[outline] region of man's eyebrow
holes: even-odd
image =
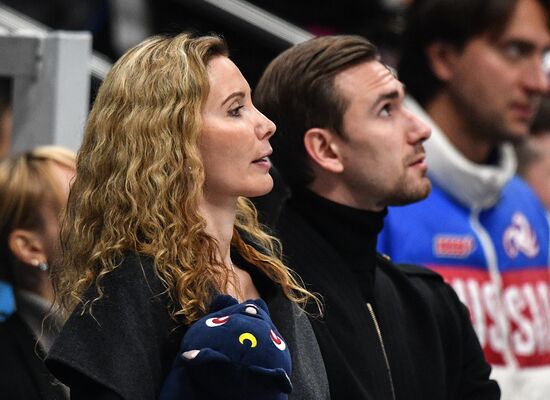
[[[242,98],[246,97],[245,96],[245,93],[241,91],[231,93],[222,103],[222,106],[228,102],[232,99],[237,97]]]
[[[392,91],[385,93],[380,94],[377,98],[372,108],[377,108],[378,104],[384,101],[398,99],[400,96],[400,92],[397,90],[392,90]]]
[[[398,74],[397,70],[393,67],[385,63],[381,62],[381,63],[392,75],[392,76],[398,80]]]
[[[530,52],[534,51],[537,47],[536,44],[531,41],[519,38],[516,38],[512,37],[505,40],[504,40],[502,44],[504,45],[508,45],[512,44],[521,47],[522,50]]]

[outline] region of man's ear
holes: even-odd
[[[304,134],[304,144],[307,152],[313,161],[320,167],[332,173],[341,173],[343,170],[343,165],[341,159],[340,151],[338,143],[335,139],[335,134],[327,129],[315,128],[311,128]]]
[[[458,51],[455,46],[449,43],[441,41],[436,41],[427,46],[425,50],[428,62],[435,76],[444,82],[450,81],[453,77],[454,66],[458,55]]]
[[[44,246],[37,233],[29,230],[21,229],[16,229],[10,233],[8,240],[8,246],[13,255],[22,263],[29,265],[37,266],[38,263],[47,262]]]

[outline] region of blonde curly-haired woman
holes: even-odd
[[[115,65],[103,83],[90,114],[77,162],[77,176],[71,191],[61,233],[63,256],[62,264],[54,270],[54,283],[58,300],[68,317],[65,327],[50,353],[47,363],[56,376],[71,388],[71,397],[77,399],[156,399],[187,326],[206,314],[213,294],[226,292],[239,300],[261,297],[268,303],[273,320],[289,344],[293,362],[293,399],[322,399],[328,396],[326,378],[318,347],[306,317],[297,305],[316,300],[281,262],[279,243],[260,228],[254,208],[246,198],[267,193],[273,185],[269,172],[270,138],[275,132],[275,125],[252,105],[249,85],[230,59],[224,41],[215,36],[197,37],[182,33],[174,37],[153,37],[130,49]]]

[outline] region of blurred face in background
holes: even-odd
[[[8,277],[15,287],[29,291],[49,300],[53,300],[53,290],[49,277],[49,266],[57,260],[60,255],[60,213],[67,203],[70,184],[75,174],[75,154],[69,150],[52,146],[45,146],[25,153],[7,158],[0,165],[0,189],[1,203],[3,240],[6,245],[2,247],[3,255],[9,260],[6,264],[9,268]]]
[[[490,143],[494,144],[504,140],[517,140],[525,138],[529,132],[530,124],[536,113],[542,96],[549,88],[549,79],[543,67],[543,59],[550,47],[550,33],[548,29],[547,15],[537,0],[519,0],[508,23],[501,34],[496,39],[487,32],[468,41],[463,49],[454,49],[449,59],[449,75],[446,80],[445,89],[451,98],[459,121],[470,131],[482,136],[478,138]]]
[[[50,170],[59,190],[61,203],[60,205],[57,198],[46,201],[40,211],[43,224],[36,232],[43,245],[45,259],[50,263],[54,261],[59,255],[59,243],[60,213],[62,209],[66,206],[69,192],[69,186],[75,174],[75,170],[57,163],[50,163]]]

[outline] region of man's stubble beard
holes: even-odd
[[[406,177],[404,177],[400,180],[400,184],[397,185],[398,189],[393,193],[387,196],[386,204],[389,206],[403,206],[421,201],[428,197],[431,192],[432,185],[428,177],[424,176],[422,180],[422,184],[415,185],[415,187],[409,187],[412,185],[407,183]]]

